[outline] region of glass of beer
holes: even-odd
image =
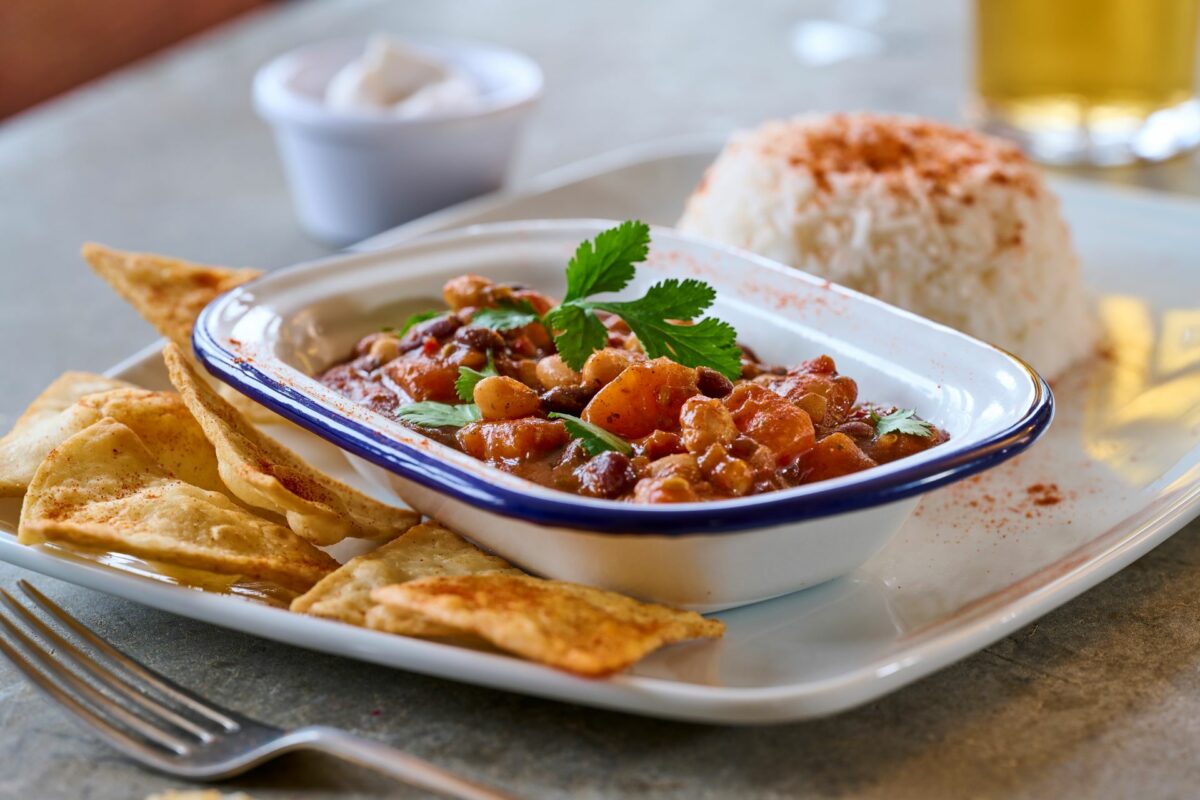
[[[975,20],[977,94],[970,114],[982,129],[1016,140],[1033,157],[1046,163],[1111,165],[1167,159],[1200,143],[1200,104],[1197,100],[1196,55],[1200,0],[977,0]]]

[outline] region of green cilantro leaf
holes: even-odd
[[[607,310],[624,317],[625,309],[633,309],[642,314],[653,314],[664,319],[683,320],[692,320],[712,305],[717,294],[711,285],[696,279],[666,279],[651,286],[640,300],[632,301],[617,301],[601,303],[590,303],[593,307]]]
[[[559,419],[563,421],[569,435],[574,439],[579,440],[583,448],[589,455],[594,456],[606,451],[613,451],[628,455],[633,454],[632,446],[624,439],[600,427],[569,414],[553,412],[547,416],[554,419]]]
[[[872,412],[871,418],[875,425],[876,435],[882,436],[892,432],[927,437],[933,436],[933,429],[931,424],[915,417],[915,409],[899,409],[885,416],[880,416]]]
[[[419,323],[424,322],[439,317],[447,315],[448,311],[429,310],[415,313],[409,316],[400,328],[383,327],[382,332],[393,332],[402,337],[406,332]]]
[[[564,362],[574,370],[579,371],[591,353],[606,346],[608,339],[608,331],[592,310],[584,305],[572,302],[563,304],[548,312],[544,320],[554,336],[557,349]]]
[[[728,324],[714,318],[706,318],[693,325],[674,324],[670,320],[691,320],[708,308],[715,299],[715,291],[711,285],[695,279],[680,280],[668,279],[652,285],[641,299],[630,301],[586,302],[587,307],[608,311],[618,315],[627,323],[650,358],[667,357],[686,366],[708,366],[734,380],[740,376],[742,353],[736,342],[736,331]]]
[[[504,331],[523,327],[529,324],[540,321],[540,317],[530,303],[524,299],[513,302],[504,303],[495,308],[484,308],[479,310],[472,316],[471,324],[499,331]]]
[[[665,357],[689,367],[707,366],[734,380],[740,377],[742,352],[736,342],[736,330],[729,324],[714,318],[705,318],[693,325],[672,324],[652,314],[646,314],[640,309],[627,308],[621,314],[639,340],[647,355],[652,358]]]
[[[455,383],[455,389],[458,396],[466,403],[472,403],[474,389],[477,383],[485,378],[498,375],[490,354],[486,364],[482,371],[465,366],[459,366],[459,375]]]
[[[585,241],[580,244],[566,271],[567,289],[564,303],[582,299],[592,294],[621,291],[630,281],[635,273],[634,264],[645,259],[649,249],[650,237],[649,226],[639,221],[627,221],[614,228],[606,230],[597,235],[594,241]]]
[[[450,427],[459,428],[482,419],[479,408],[473,404],[453,405],[439,402],[425,401],[401,407],[396,410],[395,415],[400,420],[422,427]]]

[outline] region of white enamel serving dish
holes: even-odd
[[[485,225],[436,235],[380,252],[343,256],[274,273],[224,296],[209,307],[196,325],[195,349],[209,370],[238,389],[359,458],[368,475],[410,504],[532,572],[706,611],[742,605],[800,590],[848,573],[874,555],[906,520],[920,494],[995,465],[1027,447],[1044,431],[1052,416],[1052,395],[1043,381],[1023,362],[992,347],[916,316],[741,251],[654,229],[651,253],[628,292],[636,294],[663,277],[699,277],[715,285],[719,296],[712,313],[735,324],[742,339],[770,362],[790,364],[825,353],[859,382],[861,397],[913,408],[950,433],[950,441],[921,454],[850,476],[773,493],[717,502],[643,505],[585,498],[535,485],[458,452],[326,389],[311,376],[346,357],[358,339],[419,309],[440,306],[440,287],[448,278],[471,271],[561,294],[564,267],[579,243],[614,223],[599,221],[541,221]]]

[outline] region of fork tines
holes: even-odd
[[[236,733],[244,726],[238,716],[203,701],[105,642],[28,582],[20,580],[18,586],[44,616],[60,624],[63,634],[53,628],[29,606],[1,588],[0,597],[6,610],[0,609],[0,652],[4,653],[29,679],[111,743],[131,756],[167,769],[173,760],[193,753],[196,749],[214,744],[224,734]]]

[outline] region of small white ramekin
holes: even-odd
[[[449,110],[413,118],[397,118],[385,110],[332,110],[323,103],[324,90],[334,73],[364,51],[365,39],[340,39],[307,46],[283,54],[260,69],[253,82],[256,111],[272,125],[301,225],[314,238],[336,246],[346,245],[440,208],[502,187],[522,125],[541,94],[543,79],[538,65],[518,52],[488,45],[446,40],[400,41],[447,63],[478,82],[483,96],[470,110]]]

